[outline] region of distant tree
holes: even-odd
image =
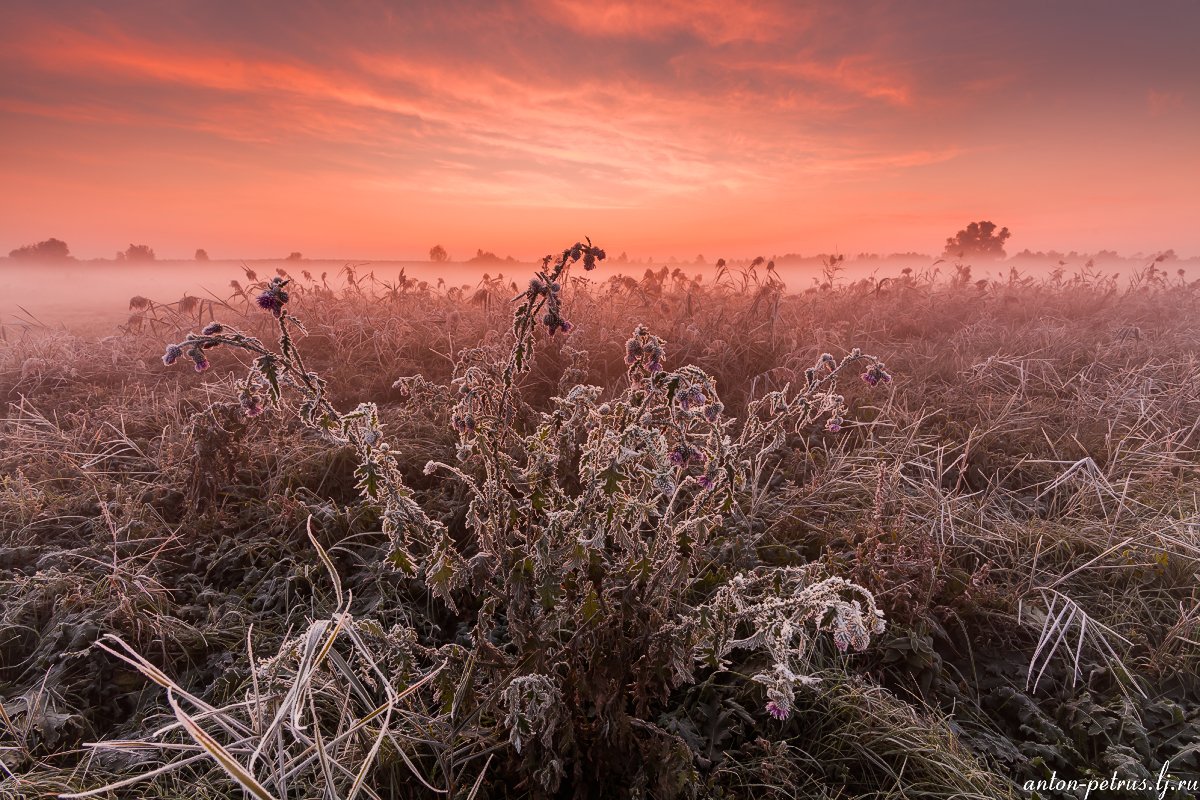
[[[444,247],[439,244],[432,247],[429,251],[430,260],[436,263],[443,263],[448,261],[450,257]]]
[[[9,256],[15,259],[51,261],[70,259],[69,249],[66,243],[55,238],[51,238],[35,244],[27,245],[10,251]]]
[[[485,251],[478,247],[476,256],[468,260],[468,263],[503,263],[503,259],[493,252],[489,251]]]
[[[206,250],[202,248],[195,250],[194,260],[199,261],[209,261],[209,256]]]
[[[131,243],[124,253],[124,260],[131,261],[153,261],[157,258],[154,250],[147,245],[142,244],[136,245]]]
[[[286,260],[295,262],[296,261],[301,261],[303,258],[302,253],[298,251],[294,251],[289,254]]]
[[[704,265],[707,263],[702,253],[696,256],[694,263],[695,265],[700,266]]]
[[[626,252],[622,251],[620,255],[616,258],[615,263],[623,265],[629,263],[629,258]]]
[[[973,222],[954,236],[946,240],[945,255],[952,256],[983,258],[1002,258],[1006,256],[1003,246],[1005,242],[1011,235],[1006,227],[996,231],[997,227],[992,221]]]

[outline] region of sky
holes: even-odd
[[[1024,249],[1200,254],[1200,2],[1096,0],[758,2],[721,0],[460,2],[144,0],[94,4],[69,0],[2,0],[0,9],[0,252],[51,237],[65,240],[78,258],[107,257],[133,243],[147,243],[163,257],[188,258],[201,246],[213,257],[423,258],[440,243],[458,260],[482,249],[532,259],[586,236],[615,254],[709,258],[817,252],[939,252],[947,237],[973,220],[991,220],[1010,229],[1009,254]]]

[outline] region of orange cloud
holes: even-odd
[[[793,5],[767,3],[750,6],[714,0],[661,0],[651,3],[623,0],[619,2],[604,2],[600,0],[548,0],[541,6],[548,17],[564,23],[573,30],[584,35],[654,39],[673,32],[684,31],[711,45],[719,45],[741,41],[762,43],[772,41],[783,26],[795,26],[804,20]]]
[[[1114,231],[1108,248],[1135,237],[1126,220],[1159,219],[1180,253],[1195,239],[1193,213],[1138,214],[1157,196],[1189,212],[1200,211],[1186,176],[1197,115],[1185,77],[1200,70],[1193,51],[1172,40],[1184,22],[1156,32],[1163,41],[1150,59],[1140,39],[1126,41],[1131,22],[1112,10],[1096,14],[1090,33],[1105,32],[1119,48],[1065,38],[1074,20],[1056,7],[1007,13],[935,3],[904,7],[868,0],[857,6],[785,3],[526,1],[477,5],[460,0],[403,9],[370,0],[345,8],[290,4],[285,24],[270,3],[256,4],[233,19],[203,1],[105,7],[63,0],[51,11],[31,0],[13,0],[0,15],[0,124],[5,132],[4,177],[23,191],[0,196],[0,236],[19,244],[53,222],[68,218],[73,252],[108,253],[140,227],[177,242],[185,253],[229,229],[229,241],[364,256],[435,237],[462,253],[482,244],[532,255],[551,229],[603,228],[629,251],[678,243],[687,250],[762,244],[800,251],[832,247],[936,248],[969,208],[996,218],[1021,235],[1019,220],[1069,231]],[[1148,112],[1161,118],[1152,131],[1137,122]]]

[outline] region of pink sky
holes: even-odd
[[[188,257],[201,246],[215,258],[280,257],[295,249],[315,258],[423,258],[435,242],[462,258],[480,248],[531,259],[586,234],[615,254],[726,257],[792,252],[939,251],[946,237],[972,220],[990,219],[1014,231],[1007,248],[1200,252],[1200,57],[1194,41],[1200,6],[1192,2],[826,3],[761,3],[735,10],[726,2],[595,3],[584,0],[472,3],[130,1],[118,4],[11,0],[0,7],[0,252],[53,236],[67,241],[77,257],[109,256],[133,242],[150,244],[161,257]]]

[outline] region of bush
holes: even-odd
[[[989,221],[971,222],[965,229],[961,230],[953,237],[947,239],[945,250],[946,255],[967,258],[981,258],[996,259],[1005,257],[1003,245],[1011,235],[1007,228],[1001,228],[997,234],[995,224]]]
[[[49,261],[70,259],[69,249],[66,243],[55,238],[51,238],[35,244],[27,245],[10,251],[9,256],[15,259]]]
[[[276,316],[280,340],[277,352],[258,339],[216,323],[168,347],[163,359],[169,365],[186,357],[200,371],[210,368],[207,351],[225,346],[256,356],[249,375],[240,382],[240,405],[247,416],[287,408],[286,388],[299,392],[299,419],[335,443],[354,447],[359,488],[391,541],[389,563],[422,585],[453,615],[454,641],[423,642],[416,629],[393,630],[383,651],[346,653],[329,679],[354,657],[372,665],[389,661],[403,666],[398,675],[375,671],[380,681],[414,691],[422,672],[426,737],[463,764],[508,742],[499,772],[551,796],[569,784],[580,791],[600,780],[623,793],[651,783],[663,788],[691,769],[684,741],[656,723],[675,690],[731,668],[749,674],[765,695],[758,714],[765,719],[787,720],[802,689],[817,682],[811,664],[827,631],[838,651],[862,650],[885,628],[882,613],[869,592],[815,564],[762,565],[746,549],[754,507],[768,491],[770,457],[789,437],[823,424],[828,431],[839,431],[845,411],[837,380],[862,361],[868,384],[891,380],[878,360],[855,351],[838,360],[824,353],[794,393],[787,386],[751,402],[741,422],[727,416],[712,377],[694,365],[668,370],[665,342],[639,325],[625,345],[626,387],[608,400],[599,386],[566,383],[545,412],[536,412],[523,400],[522,379],[534,364],[536,333],[567,334],[574,326],[563,317],[563,286],[574,263],[590,271],[605,257],[604,251],[584,242],[547,259],[520,297],[509,342],[468,350],[459,359],[449,389],[455,399],[450,422],[459,439],[456,463],[428,462],[425,474],[442,474],[462,484],[470,499],[464,524],[453,529],[413,500],[394,450],[385,439],[376,405],[340,413],[328,399],[325,380],[305,368],[294,333],[303,329],[288,309],[290,281],[275,277],[257,297],[258,305]],[[338,614],[281,650],[292,688],[282,704],[256,689],[247,699],[298,726],[317,690],[311,682],[314,665],[283,656],[334,644],[349,620],[337,576]],[[415,403],[446,392],[417,375],[395,385]],[[264,732],[265,764],[295,756]],[[445,767],[419,776],[430,783],[447,782],[458,769]]]

